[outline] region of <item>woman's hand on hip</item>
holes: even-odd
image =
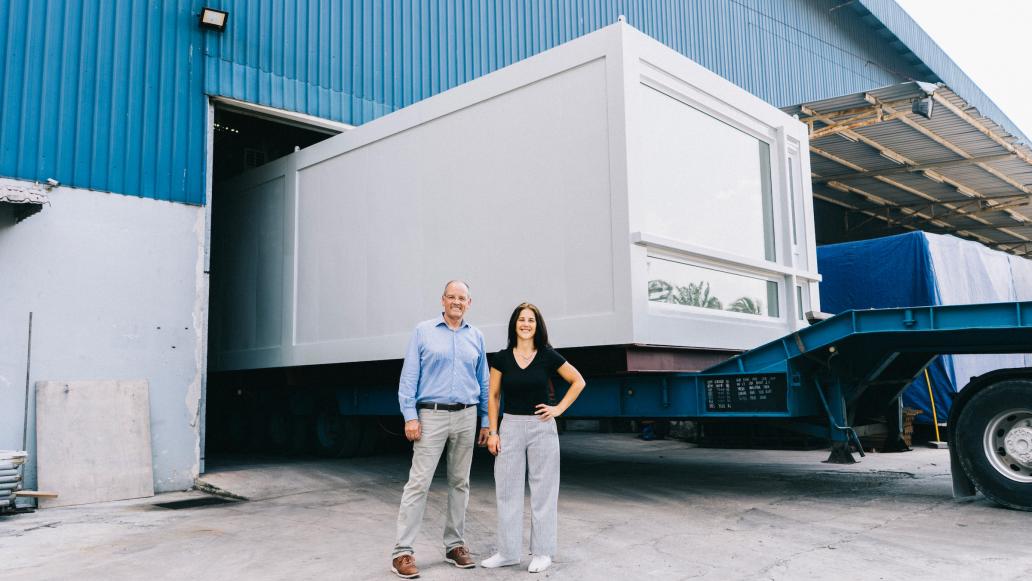
[[[541,404],[537,404],[535,413],[541,421],[547,421],[560,416],[563,412],[563,410],[557,406],[551,406],[543,403]]]
[[[487,447],[490,453],[496,456],[500,453],[501,450],[500,437],[496,434],[489,436],[487,442]]]

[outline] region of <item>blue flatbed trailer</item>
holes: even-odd
[[[852,462],[851,444],[864,454],[852,423],[863,413],[875,413],[891,405],[936,356],[945,354],[1022,353],[1032,352],[1032,302],[1006,302],[844,312],[698,372],[622,379],[617,386],[592,384],[572,410],[570,416],[775,420],[789,428],[826,437],[833,443],[830,461]],[[949,453],[956,497],[973,495],[976,489],[1000,504],[1013,509],[1032,510],[1032,368],[1003,369],[975,378],[958,395],[949,416]]]
[[[854,462],[854,450],[863,455],[856,428],[897,414],[899,394],[940,354],[1032,353],[1032,302],[859,310],[847,311],[697,372],[645,372],[586,375],[588,386],[564,418],[682,419],[709,422],[763,422],[832,441],[831,462]],[[1011,508],[1032,510],[1032,368],[998,370],[973,379],[956,397],[949,415],[949,443],[955,496],[971,496],[977,490],[998,503]],[[396,369],[382,369],[367,381],[349,379],[346,386],[333,387],[329,398],[310,397],[304,405],[304,390],[292,390],[289,405],[314,418],[316,447],[330,455],[345,456],[370,448],[368,424],[359,416],[397,416]]]
[[[858,415],[886,409],[938,354],[1019,353],[1032,351],[1032,302],[1007,303],[847,311],[785,337],[743,353],[698,373],[669,374],[648,390],[637,384],[628,389],[624,399],[649,400],[623,406],[621,411],[634,410],[634,415],[662,417],[779,419],[790,429],[827,437],[832,443],[831,461],[852,462],[851,443],[863,452],[853,427]],[[972,380],[959,394],[950,413],[950,454],[955,496],[972,496],[976,488],[994,501],[1012,508],[1032,510],[1032,368],[998,370]]]

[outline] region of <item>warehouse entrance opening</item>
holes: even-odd
[[[254,262],[231,258],[240,255],[242,246],[253,246],[257,258],[288,238],[282,210],[256,216],[251,206],[228,194],[257,173],[248,195],[272,197],[286,204],[284,188],[265,188],[261,168],[299,149],[303,149],[348,129],[346,125],[223,99],[214,99],[212,163],[209,329],[209,373],[207,382],[204,442],[206,468],[259,459],[271,460],[313,456],[343,457],[369,454],[403,438],[399,418],[341,415],[337,386],[362,381],[396,381],[397,369],[365,369],[322,366],[317,368],[255,369],[244,371],[218,371],[218,353],[264,345],[279,339],[283,330],[275,304],[279,297],[270,296],[262,280],[270,274]],[[221,333],[227,328],[239,329],[246,320],[257,322],[239,332]]]
[[[213,189],[217,194],[218,184],[249,170],[326,139],[334,134],[304,126],[298,123],[286,123],[216,106],[213,133]],[[217,203],[218,196],[213,195],[213,204]]]

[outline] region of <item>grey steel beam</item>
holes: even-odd
[[[977,157],[909,166],[859,172],[826,176],[813,180],[817,182],[852,180],[880,176],[898,175],[919,172],[932,169],[940,169],[980,163],[987,163],[1009,159],[1015,157],[1013,153],[1006,153]]]

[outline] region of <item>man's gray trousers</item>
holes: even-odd
[[[422,433],[420,439],[413,443],[413,454],[409,478],[403,492],[397,523],[397,535],[392,557],[413,553],[413,546],[423,518],[430,484],[442,453],[447,448],[448,505],[443,540],[445,551],[466,544],[463,537],[466,510],[469,497],[469,476],[477,425],[477,406],[472,406],[459,411],[419,409],[418,414]]]

